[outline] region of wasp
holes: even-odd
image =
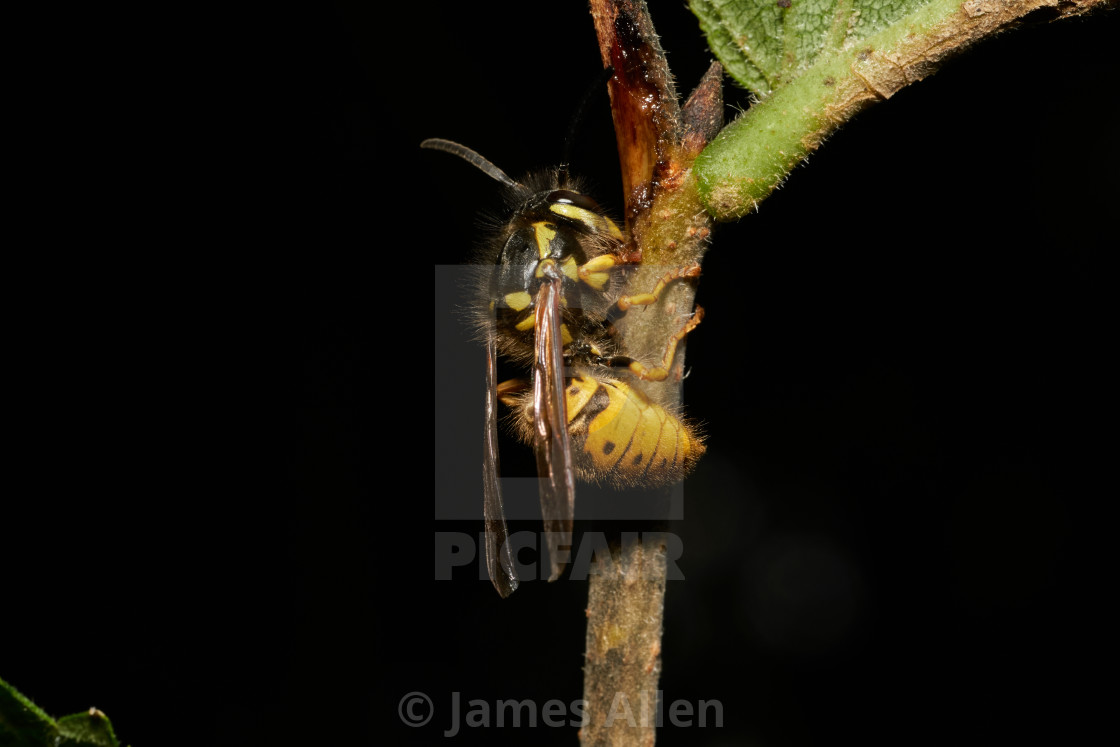
[[[613,291],[615,274],[640,260],[625,251],[626,237],[603,209],[571,181],[566,166],[517,182],[476,152],[450,140],[428,139],[420,147],[452,152],[505,186],[511,211],[496,235],[478,305],[487,357],[483,473],[487,568],[499,595],[508,596],[519,584],[511,553],[500,486],[497,426],[499,401],[511,408],[515,434],[535,451],[544,526],[550,550],[551,582],[560,576],[559,547],[570,543],[574,515],[575,479],[619,488],[665,486],[684,479],[706,448],[693,426],[644,394],[632,381],[662,381],[667,378],[678,343],[702,321],[701,307],[668,339],[660,361],[649,366],[626,353],[610,321],[611,315],[655,303],[668,283],[700,275],[698,263],[668,270],[649,291],[629,296]],[[500,355],[528,369],[531,378],[498,382],[497,362]]]

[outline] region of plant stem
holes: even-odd
[[[580,731],[581,744],[589,746],[653,745],[657,701],[666,574],[666,550],[662,542],[651,546],[634,537],[612,548],[612,564],[606,572],[590,576],[584,698],[588,705],[587,723]]]
[[[644,0],[592,0],[591,7],[604,66],[615,69],[609,87],[626,199],[626,222],[632,250],[640,260],[628,275],[625,293],[649,292],[668,270],[697,263],[707,246],[710,218],[700,203],[691,168],[692,162],[722,124],[721,66],[714,64],[684,108],[680,107],[665,58],[657,39]],[[611,546],[613,564],[590,576],[584,693],[588,713],[579,737],[584,745],[638,745],[652,747],[654,739],[667,563],[665,545],[631,533]],[[695,289],[689,282],[673,282],[665,289],[655,304],[625,314],[613,324],[629,355],[641,360],[659,360],[668,341],[692,312]],[[642,382],[642,391],[662,405],[674,409],[679,405],[684,361],[684,344],[679,345],[665,382]]]
[[[735,220],[751,212],[815,149],[842,124],[871,104],[891,97],[902,88],[931,75],[947,58],[996,33],[1015,25],[1030,13],[1047,9],[1059,19],[1113,4],[1114,0],[933,0],[920,9],[848,49],[826,56],[798,77],[753,106],[722,131],[694,163],[703,203],[717,220]]]

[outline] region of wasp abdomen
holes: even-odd
[[[639,391],[620,380],[580,376],[569,380],[565,393],[570,434],[573,440],[576,466],[581,478],[595,482],[605,482],[617,487],[660,486],[676,483],[689,473],[705,449],[701,440],[688,425]]]

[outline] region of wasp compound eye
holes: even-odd
[[[618,241],[623,240],[623,235],[615,223],[605,216],[603,209],[591,198],[575,191],[559,189],[549,193],[545,199],[550,212],[589,232],[606,236]]]
[[[551,204],[561,204],[572,205],[579,208],[601,214],[604,212],[596,201],[586,195],[573,191],[564,189],[560,189],[552,192],[547,196],[546,201]]]

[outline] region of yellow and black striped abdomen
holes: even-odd
[[[574,459],[581,479],[623,487],[668,485],[682,480],[691,470],[705,449],[702,440],[687,424],[625,382],[611,378],[583,375],[568,380],[565,397]]]

